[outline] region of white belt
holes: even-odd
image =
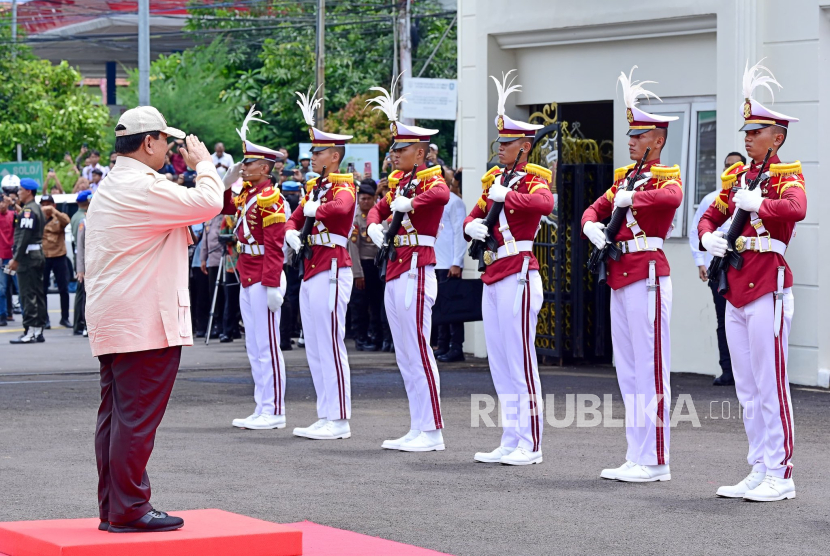
[[[29,244],[26,249],[26,253],[33,251],[38,251],[42,249],[42,245],[40,244]]]
[[[504,245],[500,246],[496,252],[486,251],[484,255],[485,259],[485,264],[489,265],[499,259],[518,255],[524,252],[529,252],[533,250],[533,240],[521,240],[517,241],[513,240],[507,240]]]
[[[648,315],[650,322],[654,323],[656,318],[658,309],[657,304],[657,289],[659,286],[656,281],[656,261],[652,260],[649,263],[649,268],[647,281],[648,301]]]
[[[656,251],[663,248],[664,241],[662,238],[650,237],[645,237],[644,235],[640,235],[631,240],[618,242],[617,243],[618,248],[625,254],[643,251]]]
[[[410,268],[408,272],[407,283],[405,293],[405,307],[407,310],[410,308],[418,275],[418,268],[417,264],[418,260],[418,253],[414,252],[412,255]]]
[[[777,288],[775,293],[774,316],[774,333],[776,338],[779,337],[781,325],[783,304],[784,290],[785,266],[779,266],[777,270]]]
[[[308,245],[316,245],[325,246],[333,248],[336,246],[347,247],[348,243],[348,239],[346,237],[324,231],[317,234],[308,236]]]
[[[256,244],[250,245],[249,244],[237,243],[237,253],[244,253],[253,256],[260,256],[264,255],[265,250],[263,245]]]
[[[413,232],[405,235],[397,235],[394,237],[393,244],[395,247],[416,246],[434,247],[436,238],[432,236],[420,235],[416,232]]]
[[[735,240],[735,250],[740,253],[746,251],[753,251],[761,253],[772,252],[779,254],[783,256],[786,252],[787,248],[787,244],[775,239],[770,238],[768,234],[767,235],[752,237],[741,236]]]

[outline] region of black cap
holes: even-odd
[[[374,196],[376,192],[376,187],[373,180],[363,180],[360,184],[358,190],[358,194],[366,194]]]
[[[49,194],[45,194],[43,195],[42,195],[40,200],[40,204],[47,203],[54,203],[55,202],[53,196]]]

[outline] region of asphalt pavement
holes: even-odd
[[[829,390],[792,387],[796,435],[794,458],[797,496],[794,500],[765,504],[715,498],[718,485],[737,483],[747,472],[746,441],[733,388],[712,388],[710,376],[672,375],[673,398],[682,396],[687,420],[692,406],[701,426],[682,421],[671,432],[672,482],[630,485],[598,479],[601,468],[620,465],[625,455],[624,429],[606,425],[623,416],[617,383],[611,367],[542,367],[543,392],[555,395],[554,418],[567,422],[569,395],[612,397],[613,403],[601,403],[591,415],[604,414],[597,426],[544,426],[543,464],[518,468],[472,462],[474,452],[496,448],[501,434],[496,428],[470,426],[474,394],[495,395],[485,359],[441,367],[441,391],[447,451],[435,453],[405,453],[381,450],[380,443],[408,431],[408,410],[402,381],[391,354],[351,352],[353,407],[351,440],[314,441],[293,437],[290,429],[316,421],[314,392],[303,349],[286,352],[288,429],[269,431],[245,431],[232,428],[229,421],[251,413],[253,387],[242,342],[185,348],[182,367],[149,466],[155,507],[168,511],[203,508],[218,508],[276,522],[310,521],[455,554],[826,554],[830,517],[830,486],[823,480],[828,449]],[[47,332],[45,344],[12,347],[5,342],[13,333],[0,332],[0,521],[97,516],[93,436],[98,397],[96,367],[86,340],[59,328]]]

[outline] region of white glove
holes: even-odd
[[[383,227],[377,223],[373,223],[368,226],[367,231],[369,236],[375,245],[379,248],[383,245],[384,240],[384,236]]]
[[[509,188],[497,183],[493,183],[489,189],[488,198],[494,202],[504,202],[507,194],[511,190]]]
[[[713,256],[720,257],[724,256],[728,247],[728,243],[726,239],[724,239],[724,233],[720,231],[713,232],[706,232],[701,239],[701,243],[705,250]]]
[[[758,212],[764,199],[762,196],[760,189],[756,188],[751,191],[747,189],[741,189],[736,192],[733,198],[736,207],[747,212]]]
[[[304,206],[303,211],[304,216],[309,217],[316,217],[316,213],[321,204],[321,201],[315,201],[310,199],[306,201]]]
[[[299,252],[301,248],[301,238],[300,240],[301,233],[297,230],[290,229],[285,232],[285,241],[292,250]]]
[[[269,309],[272,313],[276,313],[282,305],[284,298],[282,293],[279,288],[275,287],[267,287],[267,304]]]
[[[466,224],[464,231],[470,237],[475,240],[483,241],[489,234],[487,226],[483,224],[483,219],[477,218]]]
[[[614,203],[615,208],[623,208],[631,206],[633,202],[634,191],[618,190],[615,196]]]
[[[395,198],[390,205],[392,211],[396,212],[409,213],[412,209],[412,199],[406,197],[402,195],[400,195],[395,197]]]
[[[583,228],[583,232],[588,239],[593,243],[595,247],[602,249],[606,243],[606,237],[604,232],[605,224],[591,221],[587,221]]]
[[[223,182],[225,190],[230,189],[233,184],[239,179],[241,171],[242,162],[238,162],[229,168],[223,178]]]

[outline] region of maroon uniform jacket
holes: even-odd
[[[449,201],[449,189],[442,175],[442,169],[439,165],[428,168],[421,166],[416,173],[417,182],[412,200],[412,210],[409,214],[410,221],[417,234],[435,237],[438,232],[444,207]],[[409,270],[413,253],[418,252],[417,267],[436,264],[434,246],[396,246],[397,259],[388,261],[386,280],[391,281]],[[384,219],[391,218],[392,212],[390,206],[396,195],[396,189],[392,189],[394,180],[399,178],[398,187],[405,187],[409,182],[411,172],[396,171],[394,177],[390,176],[390,192],[370,210],[367,220],[368,225],[375,223],[380,224]],[[398,235],[407,235],[406,229],[402,225],[398,231]],[[448,230],[443,233],[453,233]]]
[[[506,196],[503,210],[509,230],[515,241],[533,241],[537,233],[541,218],[551,213],[554,207],[554,198],[549,185],[551,172],[543,167],[522,162],[517,167],[515,176],[519,177]],[[486,268],[481,280],[486,284],[492,284],[521,271],[524,257],[520,254],[497,259]],[[464,229],[468,223],[477,218],[485,218],[493,203],[488,197],[490,187],[495,180],[504,175],[504,171],[496,166],[482,177],[483,194],[464,222]],[[528,270],[539,270],[539,264],[532,251],[526,253],[530,258]],[[500,247],[505,245],[498,223],[493,230],[493,234]],[[464,234],[468,242],[472,239]],[[504,187],[510,185],[503,182]]]
[[[322,185],[327,189],[318,199],[321,203],[316,213],[317,222],[322,223],[328,233],[342,236],[348,238],[352,229],[356,204],[355,190],[352,174],[329,174],[323,180]],[[331,270],[331,259],[337,259],[337,268],[351,267],[352,263],[347,247],[320,245],[312,245],[312,259],[305,261],[304,280],[307,280],[319,273]],[[302,209],[309,198],[318,178],[307,181],[307,191],[298,208],[292,214],[287,224],[287,229],[302,231],[306,219]],[[319,235],[319,231],[316,222],[311,235]]]
[[[243,288],[259,282],[265,287],[279,287],[283,268],[284,258],[283,247],[287,207],[279,191],[273,188],[267,179],[255,185],[245,182],[241,194],[234,199],[230,190],[225,191],[224,206],[221,214],[237,215],[238,225],[236,229],[237,241],[242,245],[250,245],[254,252],[261,245],[264,254],[258,255],[240,252],[237,267]],[[251,244],[245,236],[245,227],[241,219],[247,221],[250,235],[255,240]]]
[[[650,172],[651,176],[646,183],[636,187],[631,210],[636,222],[647,237],[665,238],[669,235],[676,210],[682,203],[682,187],[679,166],[668,167],[661,165],[659,159],[645,163],[642,172]],[[670,276],[670,267],[664,252],[659,248],[657,251],[642,251],[623,254],[619,261],[607,260],[607,283],[613,289],[618,289],[648,277],[650,260],[656,261],[656,276]],[[581,228],[589,221],[598,222],[610,217],[614,209],[614,200],[618,187],[625,187],[628,175],[634,171],[635,164],[615,170],[614,185],[585,210],[581,222]],[[621,242],[635,239],[632,230],[624,223],[614,241]]]
[[[771,238],[789,244],[797,223],[805,218],[807,206],[805,184],[800,162],[782,164],[777,156],[770,157],[769,178],[759,185],[764,199],[757,214]],[[783,256],[774,252],[759,252],[746,250],[742,254],[744,263],[740,271],[730,267],[728,274],[729,290],[724,296],[734,307],[741,307],[777,289],[777,267],[785,266],[784,288],[791,287],[793,282],[792,273]],[[722,175],[722,189],[715,201],[701,218],[698,228],[698,234],[701,238],[705,232],[715,232],[736,210],[733,200],[734,192],[741,186],[742,176],[747,183],[757,177],[760,170],[760,164],[744,165],[737,162]],[[757,233],[748,220],[741,234],[746,237],[756,237]]]

